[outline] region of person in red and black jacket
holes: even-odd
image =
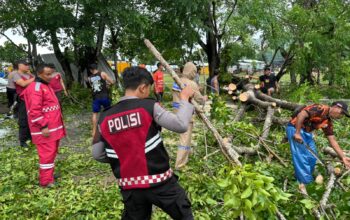
[[[143,220],[151,218],[152,209],[152,205],[156,205],[166,212],[174,219],[193,219],[191,205],[184,190],[178,183],[177,179],[169,165],[169,157],[162,140],[161,133],[161,127],[180,133],[186,132],[192,117],[194,107],[189,102],[189,98],[193,96],[194,92],[189,86],[184,89],[180,92],[179,111],[175,114],[162,108],[159,103],[152,99],[148,99],[153,82],[152,75],[145,69],[138,67],[132,67],[126,69],[123,73],[123,82],[125,90],[125,96],[121,98],[118,103],[102,113],[99,119],[98,128],[93,141],[93,156],[97,161],[109,163],[120,187],[124,205],[124,210],[122,219],[138,219]]]
[[[336,101],[331,106],[316,104],[310,105],[303,108],[292,116],[292,118],[287,127],[286,131],[291,150],[294,168],[296,177],[299,183],[299,189],[303,194],[307,194],[305,184],[310,184],[313,180],[313,176],[312,176],[315,166],[317,160],[313,154],[317,155],[316,145],[314,141],[312,131],[318,129],[322,129],[330,144],[344,164],[347,169],[350,169],[350,158],[346,157],[336,140],[333,130],[333,126],[332,119],[340,119],[343,115],[350,117],[347,104],[341,101]],[[307,149],[306,144],[310,149]],[[314,151],[310,152],[310,150]]]
[[[45,64],[41,64],[37,68],[38,77],[22,92],[21,97],[25,100],[26,108],[28,111],[28,121],[33,143],[36,145],[39,157],[39,181],[41,187],[54,187],[54,176],[55,158],[57,154],[60,140],[66,135],[65,128],[63,122],[62,114],[59,102],[53,89],[49,85],[50,79],[51,81],[53,71],[49,65]]]

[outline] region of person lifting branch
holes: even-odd
[[[312,175],[314,170],[317,158],[313,154],[317,155],[316,145],[314,141],[312,131],[316,129],[322,129],[328,140],[330,145],[335,151],[347,169],[350,169],[350,158],[346,156],[336,140],[333,130],[333,125],[332,120],[339,119],[344,115],[349,118],[348,105],[344,102],[338,101],[331,104],[331,106],[316,104],[307,106],[296,112],[293,116],[286,129],[288,139],[290,146],[295,173],[296,178],[299,183],[299,189],[302,193],[307,194],[305,185],[310,183],[314,180]]]

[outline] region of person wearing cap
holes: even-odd
[[[278,84],[277,79],[275,75],[271,73],[271,71],[270,67],[265,67],[264,70],[264,75],[263,75],[259,77],[261,90],[264,93],[270,96],[276,91],[278,92],[279,87]]]
[[[34,77],[29,71],[29,63],[25,60],[20,60],[16,62],[15,66],[17,66],[17,72],[15,72],[13,76],[13,80],[15,84],[17,96],[18,108],[18,116],[19,132],[19,136],[20,146],[23,147],[28,147],[27,143],[26,142],[27,140],[31,140],[31,137],[29,128],[28,123],[26,106],[23,97],[20,97],[20,96],[27,86],[34,81]]]
[[[111,84],[110,85],[115,83],[108,75],[107,73],[98,71],[98,67],[97,64],[90,64],[89,66],[89,70],[91,74],[88,78],[88,82],[89,82],[91,86],[93,99],[92,108],[93,112],[92,119],[92,136],[94,136],[96,131],[97,121],[97,115],[101,110],[101,105],[105,109],[110,107],[111,103],[111,101],[109,97],[109,92],[107,87],[107,83]]]
[[[300,109],[300,110],[293,114],[292,118],[288,124],[286,130],[287,135],[290,146],[295,174],[296,178],[299,183],[299,189],[302,193],[307,194],[305,185],[310,183],[314,180],[312,175],[315,167],[316,161],[317,160],[313,154],[317,155],[316,145],[314,141],[312,131],[318,129],[322,129],[328,140],[330,145],[335,151],[347,169],[350,169],[350,158],[346,156],[336,140],[333,130],[333,125],[332,120],[339,119],[344,115],[350,117],[348,110],[348,105],[344,102],[338,101],[331,104],[331,106],[318,104],[309,105]],[[314,151],[311,154],[310,150]]]

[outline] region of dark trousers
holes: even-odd
[[[163,185],[147,189],[141,189],[121,190],[124,206],[124,210],[122,218],[124,220],[147,220],[151,219],[152,205],[156,205],[169,215],[172,219],[179,220],[193,220],[193,216],[191,208],[191,204],[184,190],[178,183],[176,178],[172,177],[169,181],[164,184]]]
[[[31,140],[31,136],[29,127],[28,122],[27,112],[25,104],[25,102],[19,98],[18,99],[18,116],[19,134],[19,139],[20,143],[26,142],[27,140]]]
[[[163,92],[159,92],[161,93],[155,93],[156,101],[158,102],[162,102],[163,100]]]
[[[15,102],[16,90],[17,89],[8,88],[7,86],[6,91],[8,103],[8,108],[10,108],[13,104]]]

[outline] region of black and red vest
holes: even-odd
[[[163,142],[160,133],[160,126],[157,125],[153,117],[153,108],[157,101],[149,99],[138,99],[134,98],[121,101],[101,114],[99,121],[99,127],[102,141],[105,143],[107,156],[110,159],[113,172],[118,181],[118,185],[123,189],[148,188],[162,184],[172,176],[172,171],[169,165],[169,156],[163,145]]]

